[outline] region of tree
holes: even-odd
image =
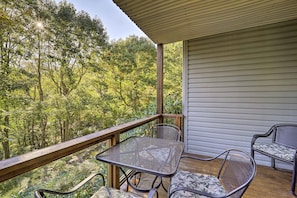
[[[77,12],[72,5],[64,1],[57,5],[54,1],[42,0],[22,0],[17,2],[4,0],[0,2],[1,13],[0,18],[1,22],[0,37],[1,46],[0,89],[0,135],[3,152],[1,159],[11,156],[11,147],[13,155],[40,148],[108,127],[147,115],[155,113],[156,97],[156,47],[149,39],[133,36],[123,40],[113,41],[107,46],[107,35],[99,19],[91,19],[86,12]],[[164,59],[165,73],[164,77],[165,113],[181,113],[181,43],[165,45]]]
[[[177,43],[173,43],[164,45],[164,110],[166,113],[181,114],[182,112],[182,42],[175,42]]]
[[[119,40],[111,43],[107,50],[104,53],[102,59],[104,64],[102,73],[104,81],[99,82],[111,99],[111,103],[109,107],[112,111],[115,118],[119,118],[126,119],[134,117],[135,118],[139,112],[143,112],[147,108],[149,103],[155,102],[156,68],[156,49],[152,42],[147,39],[142,37],[131,36],[124,40]]]
[[[30,75],[25,72],[22,66],[22,62],[24,57],[24,47],[28,37],[28,25],[30,18],[30,13],[32,13],[32,6],[34,6],[35,1],[27,0],[22,0],[17,2],[4,0],[0,5],[1,12],[0,43],[0,84],[1,88],[0,101],[0,108],[1,112],[0,119],[1,141],[4,152],[4,158],[10,158],[9,140],[10,142],[9,131],[12,129],[10,125],[11,109],[16,107],[22,105],[22,101],[27,100],[19,94],[20,91],[25,92],[28,90],[30,83]]]
[[[106,44],[107,36],[100,20],[98,19],[91,19],[89,15],[85,12],[79,12],[78,14],[72,4],[67,4],[65,1],[60,3],[57,9],[53,10],[52,15],[53,16],[51,23],[51,41],[50,45],[52,48],[48,56],[49,58],[47,72],[48,70],[48,75],[52,81],[55,87],[55,93],[61,98],[60,102],[66,104],[62,106],[58,105],[60,109],[60,114],[58,116],[62,141],[68,140],[72,137],[70,124],[71,125],[70,121],[74,115],[72,111],[71,103],[70,99],[72,91],[78,88],[79,84],[89,68],[94,67],[96,57],[100,55],[102,49]]]

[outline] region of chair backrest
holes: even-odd
[[[218,178],[219,178],[224,187],[227,192],[227,197],[238,198],[240,198],[246,190],[253,179],[255,175],[256,171],[256,165],[254,159],[248,154],[240,150],[235,149],[231,149],[227,151],[226,150],[226,155],[221,167]]]
[[[297,125],[291,124],[277,124],[272,127],[274,131],[275,129],[274,139],[275,143],[276,143],[293,148],[295,149],[297,146]]]
[[[181,131],[177,126],[171,124],[161,123],[153,126],[152,131],[152,136],[156,138],[167,139],[169,140],[180,141]]]

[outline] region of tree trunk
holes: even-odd
[[[71,136],[69,126],[69,121],[67,117],[64,122],[63,120],[63,127],[64,137],[64,141],[70,140],[71,138]]]
[[[8,128],[4,128],[4,137],[2,141],[2,144],[4,152],[4,159],[6,159],[10,158],[10,154],[9,141],[9,130]],[[9,117],[7,114],[4,119],[5,123],[5,126],[9,126]]]
[[[42,136],[41,139],[42,137],[41,142],[41,147],[43,148],[47,146],[46,137],[46,133],[47,119],[45,118],[41,118],[40,125],[41,132]]]

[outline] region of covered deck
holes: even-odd
[[[38,167],[42,166],[60,158],[93,145],[106,140],[109,140],[110,146],[117,143],[119,140],[119,135],[128,131],[134,128],[139,127],[145,124],[158,119],[173,119],[176,124],[181,124],[183,117],[180,115],[174,115],[165,114],[161,115],[155,115],[148,118],[142,119],[104,130],[97,133],[86,136],[46,148],[41,150],[5,160],[0,162],[0,182],[5,181],[18,175],[25,173]],[[260,166],[258,164],[256,175],[250,186],[244,195],[245,198],[264,197],[274,197],[291,198],[295,196],[290,193],[291,173],[286,171],[276,170],[270,167]],[[219,165],[221,163],[216,163],[211,165],[204,163],[198,163],[190,159],[182,159],[179,166],[180,169],[189,170],[189,171],[213,173]],[[108,186],[125,188],[125,182],[123,185],[118,167],[110,166],[108,173]],[[161,188],[158,190],[160,198],[167,197],[167,193]],[[168,189],[169,179],[165,179],[164,183]]]
[[[117,144],[120,140],[120,135],[130,130],[156,120],[161,120],[165,117],[175,118],[176,124],[180,126],[183,122],[181,115],[175,115],[171,116],[163,114],[163,44],[200,37],[238,30],[267,24],[296,19],[296,9],[297,5],[295,1],[288,2],[283,0],[277,1],[275,6],[273,1],[267,1],[259,3],[259,9],[252,10],[248,9],[254,7],[247,5],[258,1],[252,1],[248,3],[232,3],[226,10],[222,10],[223,0],[220,4],[212,5],[205,5],[197,4],[194,8],[191,1],[184,1],[185,6],[179,2],[179,6],[173,3],[169,4],[160,1],[162,5],[156,5],[154,1],[139,1],[139,5],[133,4],[137,1],[128,0],[124,1],[115,1],[126,14],[138,25],[139,25],[158,46],[157,50],[158,54],[157,61],[157,114],[150,117],[117,126],[107,129],[66,142],[36,151],[2,161],[0,163],[0,182],[6,181],[12,178],[30,171],[76,152],[107,140],[110,146]],[[260,198],[273,197],[279,197],[286,198],[295,196],[290,193],[291,173],[283,171],[275,170],[269,167],[257,166],[257,172],[255,178],[246,192],[243,197],[247,198],[254,197]],[[118,168],[111,165],[108,169],[108,185],[116,188],[120,188],[120,172]],[[213,171],[214,166],[205,166],[195,163],[190,160],[182,160],[180,164],[180,168],[200,172],[212,168],[207,171]],[[189,10],[192,10],[192,14],[206,13],[205,11],[197,12],[196,10],[205,7],[210,8],[210,14],[212,20],[195,15],[190,15]],[[160,19],[160,13],[166,13],[168,17],[162,17],[163,21],[157,24],[157,19]],[[147,8],[146,16],[138,14],[138,10],[132,8],[140,8],[141,12]],[[160,197],[167,197],[167,193],[160,188],[159,193]],[[170,19],[172,29],[167,25]],[[179,13],[179,16],[173,17],[175,13]],[[190,26],[192,31],[186,31]],[[242,18],[245,18],[244,23],[242,23]],[[244,17],[238,17],[245,13]],[[208,30],[208,32],[200,31],[202,30]],[[185,11],[185,13],[176,11]],[[267,20],[259,20],[263,18]],[[167,187],[169,182],[167,179]]]
[[[143,30],[154,43],[158,44],[158,65],[159,71],[162,71],[162,56],[163,44],[179,41],[184,41],[184,46],[188,47],[189,42],[199,38],[221,36],[226,33],[250,29],[267,25],[296,20],[297,16],[295,11],[297,6],[296,1],[287,1],[283,0],[275,1],[234,1],[226,3],[225,1],[182,1],[184,2],[162,1],[158,2],[150,1],[113,0],[123,12]],[[204,91],[220,95],[220,86],[214,86],[217,90],[213,92],[207,89],[200,92],[198,89],[192,89],[191,95],[186,92],[189,91],[188,86],[197,86],[204,88],[214,81],[210,81],[205,84],[197,83],[190,84],[188,79],[195,81],[204,74],[212,70],[203,70],[214,63],[200,54],[214,58],[214,62],[226,61],[228,56],[235,58],[233,55],[226,55],[223,49],[221,54],[215,52],[221,43],[210,39],[212,43],[215,43],[213,49],[209,46],[203,46],[197,41],[191,43],[191,50],[185,50],[184,53],[185,62],[183,66],[187,72],[192,74],[201,72],[201,76],[187,74],[182,77],[185,79],[183,86],[185,93],[183,100],[192,100]],[[290,193],[290,188],[292,173],[278,170],[258,165],[256,175],[250,186],[243,197],[296,197]],[[185,132],[194,136],[193,131],[198,130],[198,126],[207,120],[210,112],[206,112],[207,116],[200,118],[200,111],[193,117],[194,111],[188,114],[188,106],[183,104],[185,120]],[[189,170],[203,171],[207,168],[201,164],[196,164],[190,161],[182,161],[179,167]],[[194,130],[189,131],[189,125],[187,121],[191,115],[191,121],[199,118],[200,120],[190,126]],[[247,130],[247,137],[242,137],[247,145],[245,149],[249,149],[250,135]],[[198,62],[199,58],[208,63],[204,65],[196,63],[191,65],[186,61]],[[241,67],[236,62],[237,69],[248,69],[254,65],[249,63],[247,68]],[[256,52],[257,47],[250,47],[249,55]],[[208,50],[206,53],[195,49],[200,47],[204,47]],[[195,150],[197,153],[202,148],[213,145],[205,144]],[[261,58],[266,60],[265,50],[262,50]],[[207,100],[210,96],[206,93],[201,101]],[[280,103],[285,106],[287,98],[283,98]],[[217,117],[211,121],[216,124],[221,115]],[[269,88],[273,87],[273,82],[267,82]],[[267,119],[262,121],[257,120],[260,124],[267,123]],[[161,191],[160,192],[161,197],[166,197],[166,193]],[[189,108],[201,107],[199,105],[194,106],[193,102]],[[231,35],[236,39],[241,40],[237,35]],[[264,69],[264,65],[260,64],[259,70]],[[187,139],[187,135],[185,135],[185,143],[188,147]],[[223,56],[224,61],[215,58]],[[281,52],[277,52],[275,56],[281,56]],[[232,42],[228,43],[226,49],[231,46]],[[233,65],[230,60],[226,66]],[[230,72],[232,77],[236,76],[237,74]],[[189,59],[191,53],[197,56],[192,55],[193,59]],[[200,145],[198,141],[191,144]],[[161,105],[158,112],[162,113]],[[224,67],[216,67],[220,69],[227,69]],[[222,127],[226,120],[222,120]],[[268,64],[277,62],[273,60]],[[193,96],[195,91],[197,91],[197,95]],[[297,68],[295,63],[292,68]],[[163,100],[158,100],[160,105]],[[199,99],[194,102],[200,103]],[[230,89],[231,92],[237,89]],[[255,71],[255,75],[260,74]],[[216,99],[214,103],[219,103]],[[282,110],[286,109],[282,105]],[[244,116],[244,120],[249,119]],[[210,139],[214,136],[209,135]],[[285,119],[287,123],[290,120]],[[251,38],[250,34],[247,38]],[[197,137],[203,133],[199,133]],[[253,78],[248,79],[253,81]]]

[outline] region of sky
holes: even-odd
[[[135,24],[135,23],[131,21],[129,17],[123,13],[121,9],[114,4],[112,0],[68,0],[66,1],[73,4],[77,11],[83,10],[89,13],[92,18],[96,16],[100,19],[108,35],[110,41],[113,40],[124,39],[129,36],[132,35],[147,37]],[[55,0],[57,3],[63,0]]]

